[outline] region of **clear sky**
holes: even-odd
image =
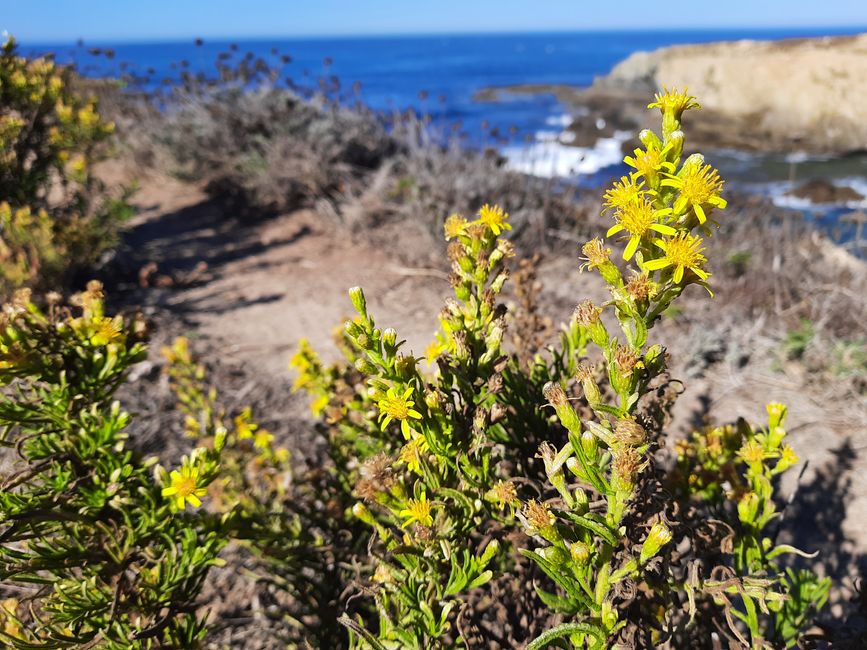
[[[662,28],[765,27],[867,27],[867,0],[425,0],[227,0],[0,0],[0,28],[28,42],[65,42],[77,39],[111,41],[193,38],[396,34]]]

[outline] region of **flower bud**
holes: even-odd
[[[360,357],[356,359],[354,366],[357,370],[363,374],[370,375],[376,374],[377,370],[375,366],[365,357]]]
[[[786,406],[778,402],[769,403],[766,408],[769,416],[769,428],[771,430],[784,424],[787,410]]]
[[[396,350],[397,332],[392,328],[388,328],[382,332],[382,342],[387,354],[392,355]]]
[[[362,503],[358,501],[352,508],[353,515],[365,523],[372,526],[375,525],[375,521],[372,515],[366,506]]]
[[[640,555],[639,562],[643,564],[658,554],[662,547],[669,543],[672,538],[672,533],[665,524],[661,522],[657,522],[652,527],[643,545]]]
[[[590,547],[585,543],[581,541],[577,541],[568,546],[572,560],[581,565],[586,565],[590,557]]]
[[[760,499],[757,494],[750,492],[742,497],[738,503],[738,515],[741,522],[746,523],[753,523],[756,519],[760,503]]]
[[[356,285],[349,290],[349,294],[353,305],[359,314],[366,317],[367,311],[366,300],[362,288]]]

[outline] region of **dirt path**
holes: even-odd
[[[443,269],[398,267],[387,250],[335,234],[335,226],[307,210],[248,225],[223,217],[218,206],[197,189],[169,179],[145,182],[135,199],[142,210],[129,236],[131,274],[153,261],[158,265],[146,274],[150,288],[136,294],[151,310],[168,310],[193,336],[205,338],[214,355],[254,369],[258,382],[286,385],[288,358],[302,336],[327,358],[335,358],[332,330],[352,309],[345,290],[354,285],[363,285],[372,312],[381,326],[393,326],[408,342],[407,350],[421,356],[436,327],[436,315],[450,290]],[[725,322],[709,329],[702,321],[665,323],[657,337],[669,343],[675,362],[675,376],[692,376],[677,407],[673,430],[683,432],[700,423],[709,411],[718,424],[740,416],[761,423],[767,401],[782,401],[790,406],[791,442],[808,466],[799,482],[794,475],[783,485],[784,493],[798,496],[784,515],[795,522],[801,547],[821,550],[831,572],[843,580],[844,594],[852,594],[852,578],[867,549],[863,524],[867,519],[867,404],[839,399],[830,387],[814,386],[809,378],[772,370],[768,339],[761,336],[761,322],[736,331],[742,343],[753,351],[748,366],[724,359],[715,361],[712,371],[696,372],[698,340],[730,334]],[[545,288],[541,301],[556,323],[569,315],[577,299],[589,295],[601,299],[601,291],[588,275],[577,276],[577,260],[559,256],[545,260],[538,272]],[[307,416],[300,399],[285,407],[300,411],[293,416],[303,422]]]

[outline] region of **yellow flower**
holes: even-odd
[[[750,440],[742,446],[740,450],[737,453],[744,461],[751,465],[761,463],[766,457],[766,453],[762,445],[758,442],[754,440]]]
[[[249,407],[243,410],[239,415],[234,418],[235,432],[239,440],[241,440],[253,438],[254,433],[259,427],[251,421],[252,414]]]
[[[411,435],[411,430],[408,419],[422,419],[421,414],[413,408],[415,402],[409,399],[413,392],[412,387],[408,387],[402,395],[399,395],[394,388],[388,389],[385,397],[381,398],[379,402],[381,429],[384,430],[392,420],[399,420],[401,423],[401,429],[407,440]]]
[[[680,120],[682,113],[688,109],[701,108],[694,96],[688,94],[688,89],[685,87],[683,91],[679,91],[674,88],[671,89],[663,88],[663,93],[655,93],[655,101],[649,104],[647,108],[658,108],[663,115],[669,113],[673,115],[675,119]]]
[[[652,231],[673,236],[676,232],[674,228],[657,222],[658,219],[671,213],[671,208],[655,209],[651,203],[645,199],[625,206],[615,214],[616,224],[607,230],[606,237],[624,230],[630,235],[629,240],[623,254],[625,260],[631,259],[643,237]]]
[[[407,520],[401,526],[406,527],[414,522],[418,522],[422,526],[432,526],[433,520],[431,513],[432,511],[432,505],[427,500],[426,494],[423,491],[418,499],[412,499],[408,500],[406,509],[400,511],[399,515]]]
[[[490,228],[494,235],[499,235],[504,230],[511,230],[511,225],[507,223],[508,215],[498,206],[492,206],[485,204],[479,212],[479,218],[481,222]]]
[[[654,147],[649,147],[645,150],[637,148],[633,151],[633,156],[625,156],[624,161],[628,166],[632,167],[636,170],[633,174],[636,179],[642,177],[651,182],[657,173],[661,171],[673,171],[674,167],[671,163],[664,160],[664,154],[667,153],[668,145],[661,150]]]
[[[448,345],[438,340],[434,340],[427,346],[425,356],[428,364],[432,365],[440,355],[448,350]]]
[[[94,345],[98,346],[102,346],[119,341],[123,338],[122,329],[122,320],[118,317],[113,318],[105,317],[99,317],[93,320],[93,333],[90,338],[90,342]]]
[[[175,504],[179,510],[185,510],[185,502],[189,502],[194,507],[199,507],[201,503],[200,497],[206,495],[207,489],[203,487],[198,487],[197,481],[199,474],[199,468],[184,464],[179,470],[173,470],[170,475],[171,485],[162,489],[162,496],[172,497]]]
[[[264,450],[269,450],[270,444],[274,437],[270,432],[265,429],[260,429],[254,434],[253,441],[254,447]]]
[[[458,214],[451,214],[446,220],[444,226],[445,238],[447,241],[464,234],[468,221]]]
[[[644,264],[645,270],[660,270],[670,266],[674,267],[673,279],[675,283],[681,283],[685,270],[690,270],[703,281],[707,279],[710,274],[703,270],[702,265],[707,261],[702,252],[704,248],[700,245],[704,242],[700,237],[683,232],[668,240],[657,240],[656,243],[665,253],[662,258],[649,261]]]
[[[618,181],[614,182],[611,188],[607,190],[603,196],[606,211],[611,209],[620,210],[631,204],[643,200],[645,192],[642,190],[644,183],[642,182],[636,183],[636,177],[630,176],[624,176]]]
[[[662,181],[661,185],[671,187],[679,190],[679,195],[673,206],[675,214],[682,214],[687,208],[692,208],[701,224],[705,223],[707,219],[704,206],[716,207],[722,209],[726,207],[727,203],[720,195],[723,187],[723,182],[716,170],[708,164],[685,164],[679,175],[670,175]]]
[[[427,441],[421,436],[416,436],[409,441],[401,450],[399,456],[399,460],[407,465],[407,469],[420,475],[422,474],[421,467],[421,455],[427,451]]]

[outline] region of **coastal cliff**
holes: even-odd
[[[769,136],[773,142],[813,151],[824,151],[840,153],[867,149],[867,104],[862,100],[867,94],[867,33],[856,36],[770,41],[741,41],[667,47],[651,52],[635,53],[617,65],[610,74],[594,81],[593,93],[619,91],[647,93],[668,86],[686,87],[698,96],[707,112],[735,121],[745,132],[758,137]]]

